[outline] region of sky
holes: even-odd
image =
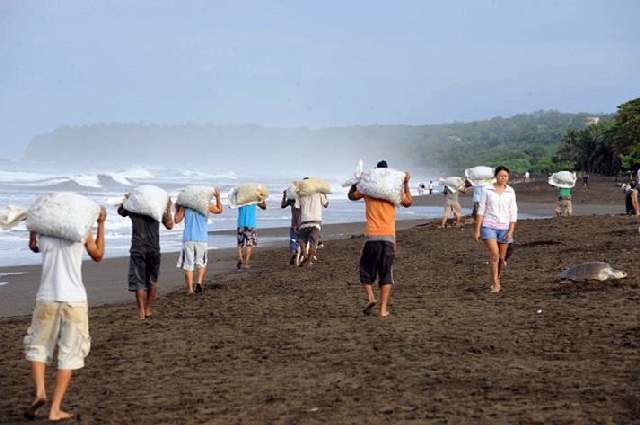
[[[354,0],[210,1],[0,0],[0,158],[19,158],[33,135],[49,132],[60,126],[115,122],[247,124],[288,127],[307,126],[313,127],[379,124],[427,124],[477,120],[547,109],[574,112],[612,113],[620,103],[640,96],[640,1],[539,0],[397,1]]]

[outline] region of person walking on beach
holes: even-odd
[[[300,209],[300,224],[298,233],[301,251],[303,259],[300,265],[304,265],[311,266],[315,258],[318,245],[321,238],[322,208],[327,208],[329,203],[325,194],[317,193],[311,195],[299,196],[294,205]],[[303,179],[308,179],[308,176]]]
[[[261,203],[246,205],[238,208],[237,227],[237,237],[238,259],[236,266],[238,270],[250,268],[250,261],[253,249],[257,244],[256,219],[256,207],[260,207],[263,211],[267,209],[266,201],[259,202]]]
[[[281,208],[283,209],[289,207],[291,208],[291,220],[289,232],[289,252],[290,256],[289,265],[295,265],[300,252],[300,248],[298,236],[298,232],[300,224],[300,208],[296,206],[296,200],[287,198],[287,190],[284,190],[281,202]]]
[[[633,211],[636,216],[640,216],[640,195],[639,197],[640,191],[640,183],[639,183],[632,189],[630,194],[632,206],[633,206]]]
[[[194,268],[196,273],[195,293],[204,293],[204,279],[207,271],[208,255],[208,239],[207,216],[198,211],[180,205],[176,205],[175,224],[185,221],[183,237],[183,247],[178,259],[177,267],[184,271],[186,291],[188,295],[194,294]],[[223,208],[220,199],[220,191],[216,188],[214,192],[215,202],[209,205],[208,212],[212,214],[219,214],[223,212]]]
[[[585,191],[588,190],[589,179],[589,175],[585,172],[583,175],[582,179],[583,183],[583,188]]]
[[[364,198],[365,202],[366,228],[365,234],[366,238],[360,259],[360,281],[364,288],[368,299],[368,303],[364,310],[365,315],[369,313],[376,304],[376,300],[373,290],[373,284],[377,282],[380,288],[380,298],[381,302],[379,312],[381,318],[387,317],[390,313],[388,307],[394,282],[393,273],[393,265],[395,254],[395,228],[396,210],[394,204],[384,200],[374,198],[364,195],[357,190],[357,185],[352,185],[347,197],[354,202]],[[401,205],[406,208],[411,207],[412,201],[409,183],[411,175],[407,172],[404,179]],[[387,162],[383,160],[378,162],[377,168],[387,168]]]
[[[128,290],[135,293],[139,319],[144,320],[152,315],[152,306],[157,294],[156,285],[158,281],[161,258],[159,239],[159,223],[151,217],[131,212],[120,205],[117,211],[120,216],[129,217],[132,222],[132,235],[128,279]],[[169,199],[161,221],[167,230],[171,230],[174,226],[173,216],[171,212],[172,203]]]
[[[555,215],[557,218],[562,217],[568,217],[572,216],[572,193],[571,188],[559,188],[557,204],[555,210]]]
[[[23,413],[27,419],[35,419],[38,409],[46,404],[45,376],[46,366],[52,362],[54,355],[54,348],[58,346],[57,359],[58,369],[56,374],[52,402],[48,417],[50,421],[61,421],[74,416],[62,410],[62,402],[70,382],[73,371],[84,367],[84,360],[90,349],[90,340],[88,326],[88,312],[87,295],[82,279],[82,261],[83,251],[87,252],[93,261],[99,262],[103,259],[105,245],[104,232],[104,223],[106,219],[106,211],[102,208],[97,220],[97,231],[95,239],[90,231],[84,243],[71,241],[30,233],[29,248],[36,253],[42,253],[42,268],[41,283],[36,296],[36,301],[31,324],[24,339],[26,359],[30,362],[35,390],[35,398]]]
[[[462,218],[462,213],[458,198],[459,190],[452,190],[446,185],[444,185],[443,193],[445,196],[445,201],[444,212],[441,224],[441,228],[446,228],[449,217],[452,212],[455,217],[455,226],[460,226]]]
[[[495,169],[494,175],[496,179],[496,183],[485,187],[482,193],[478,210],[474,237],[476,241],[483,239],[490,255],[489,263],[492,282],[491,292],[500,292],[501,288],[500,278],[505,265],[508,248],[512,242],[517,220],[517,206],[515,192],[512,187],[508,185],[510,170],[502,165]]]
[[[434,187],[432,180],[430,180],[428,186],[429,195],[432,195],[433,191],[433,187]]]
[[[483,185],[472,185],[473,201],[472,217],[474,222],[475,223],[477,219],[477,214],[482,194],[484,187]]]

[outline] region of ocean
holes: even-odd
[[[268,174],[252,174],[230,169],[211,170],[191,168],[184,170],[167,167],[131,167],[123,169],[116,167],[101,167],[98,171],[64,170],[48,165],[16,161],[4,163],[0,169],[0,208],[11,205],[27,209],[38,196],[51,192],[62,191],[73,191],[90,197],[107,208],[106,237],[106,257],[127,256],[130,245],[131,219],[119,217],[114,206],[108,205],[114,198],[120,198],[133,187],[142,184],[154,184],[168,191],[174,200],[180,189],[188,185],[214,185],[220,188],[225,209],[222,214],[210,216],[208,222],[209,230],[231,230],[236,228],[236,211],[227,207],[227,192],[236,185],[252,182],[266,184],[270,192],[267,211],[260,210],[257,217],[258,233],[260,228],[288,227],[290,222],[290,209],[280,209],[282,193],[292,181],[303,177]],[[323,223],[344,223],[364,220],[364,203],[347,200],[348,189],[341,184],[351,176],[351,170],[345,170],[344,174],[322,175],[332,186],[333,193],[329,195],[330,205],[323,213]],[[28,250],[28,230],[22,224],[10,230],[0,230],[0,266],[35,264],[41,263],[41,257]],[[174,252],[181,248],[183,223],[169,231],[161,229],[161,251]],[[415,219],[440,217],[442,210],[438,207],[413,207],[408,209],[398,208],[398,219]],[[209,235],[210,249],[231,248],[235,246],[235,237],[230,235]],[[426,173],[412,175],[412,188],[416,188],[418,183],[436,179]],[[270,238],[286,240],[289,235],[284,231],[281,238]],[[260,238],[267,243],[267,238]]]

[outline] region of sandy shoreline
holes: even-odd
[[[152,319],[137,322],[133,302],[95,307],[90,310],[92,349],[85,368],[76,373],[64,406],[83,417],[79,423],[106,424],[202,424],[439,423],[490,424],[533,423],[635,423],[640,416],[640,343],[638,304],[640,300],[638,224],[636,217],[610,216],[583,216],[560,220],[524,220],[519,223],[515,253],[506,270],[501,295],[489,294],[485,248],[472,240],[472,228],[438,229],[431,225],[399,231],[391,318],[383,320],[361,314],[364,301],[356,270],[362,239],[329,240],[313,269],[287,267],[285,246],[260,250],[250,271],[229,272],[221,256],[222,272],[210,275],[204,297],[190,297],[163,288]],[[21,408],[33,393],[21,343],[30,317],[0,318],[0,367],[3,395],[0,399],[0,423],[21,423]],[[559,283],[557,274],[570,265],[587,261],[606,261],[628,273],[628,279],[598,283]],[[113,273],[121,279],[124,270],[117,263],[112,270],[90,271],[92,275]],[[88,282],[89,294],[96,287]]]
[[[126,278],[128,267],[128,257],[105,258],[102,263],[96,264],[86,260],[83,266],[83,274],[88,293],[89,301],[92,306],[125,302],[131,301],[132,297],[126,288]],[[31,313],[40,277],[40,265],[27,265],[23,266],[9,266],[0,268],[0,282],[8,282],[0,287],[0,317],[7,317],[27,315]],[[596,182],[588,193],[577,189],[574,196],[574,212],[575,216],[588,215],[621,214],[624,207],[622,196],[611,182]],[[543,183],[516,186],[520,214],[536,217],[548,217],[552,216],[555,199],[555,192]],[[183,287],[182,274],[175,267],[177,252],[163,253],[160,279],[158,284],[160,295]],[[209,250],[209,275],[235,271],[235,248]],[[364,222],[352,223],[328,224],[323,226],[323,239],[328,240],[344,239],[362,233]],[[281,240],[263,244],[255,253],[259,256],[266,249],[279,248],[287,245],[288,227],[258,229],[259,237],[281,237]],[[429,196],[414,196],[414,206],[443,206],[444,198],[440,193]],[[397,230],[409,229],[432,219],[398,220]],[[460,196],[461,207],[472,208],[471,195]],[[236,234],[233,230],[211,231],[210,233],[227,235]]]

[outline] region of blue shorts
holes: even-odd
[[[494,229],[482,226],[481,229],[481,236],[482,240],[495,240],[499,243],[512,243],[514,240],[504,240],[508,232],[508,229],[500,230],[502,229]]]

